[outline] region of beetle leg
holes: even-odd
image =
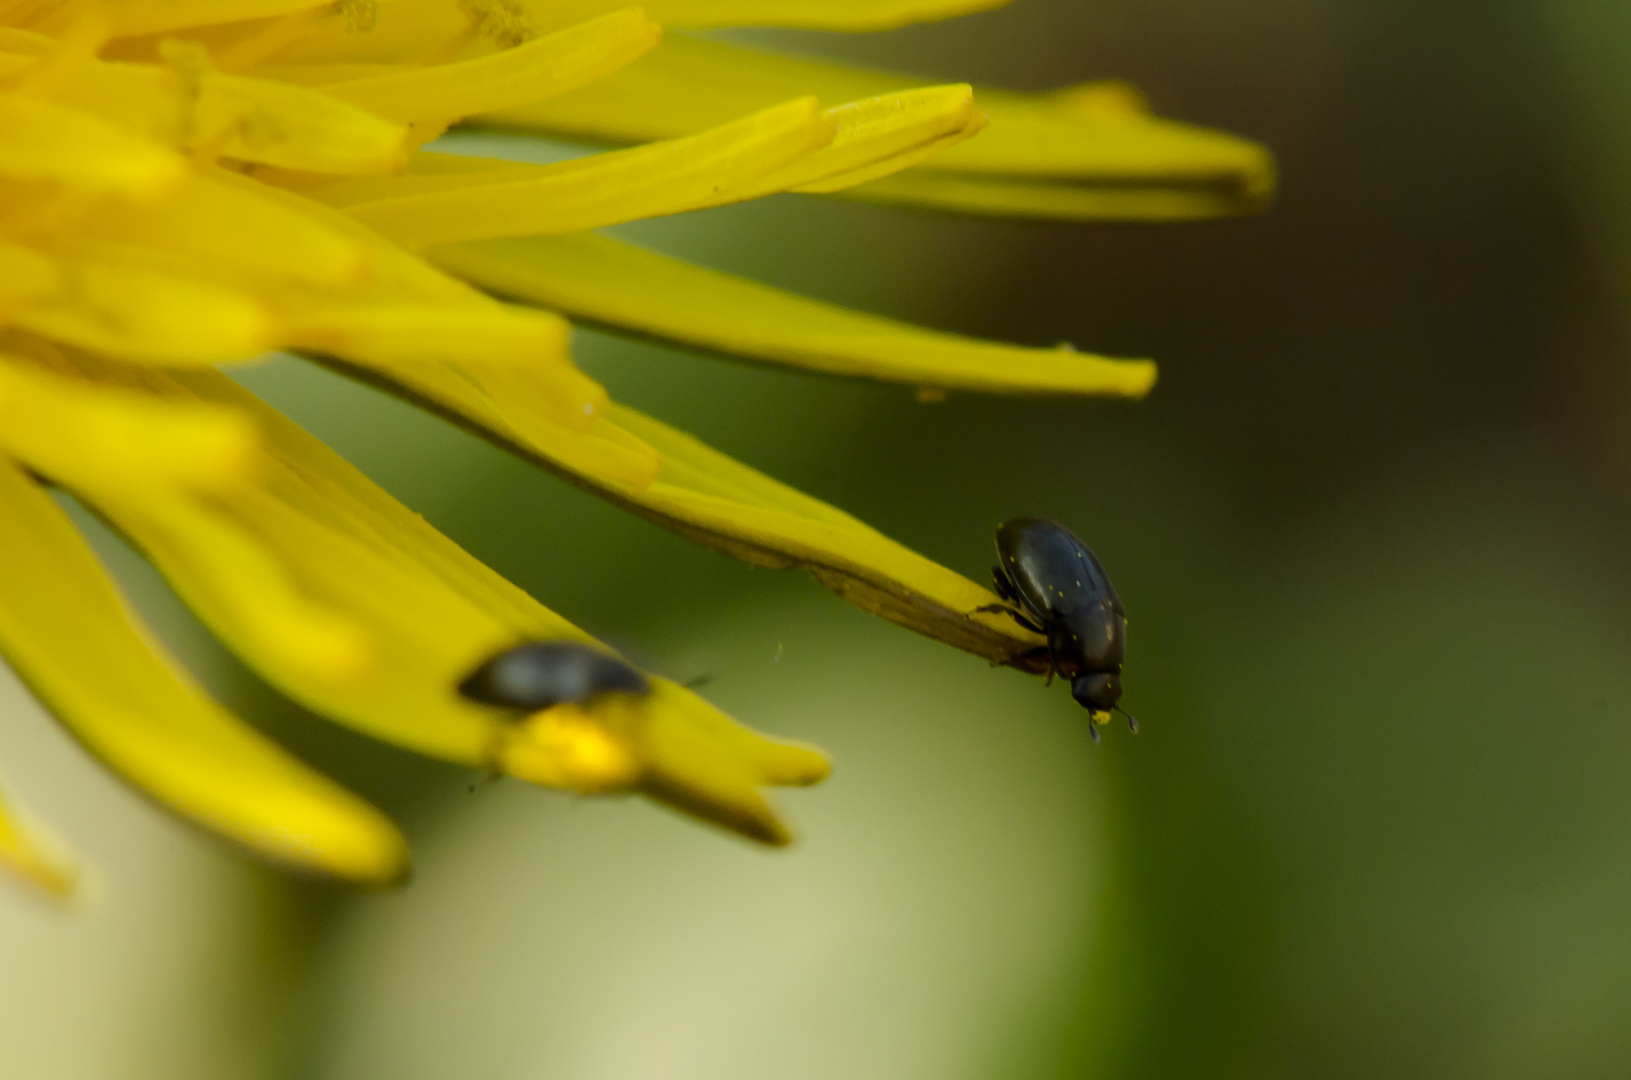
[[[1044,629],[1024,614],[1005,604],[990,604],[972,610],[965,618],[970,617],[974,614],[987,612],[1006,614],[1012,618],[1021,626],[1038,634],[1045,633]]]
[[[1012,603],[1018,600],[1018,590],[1000,565],[992,565],[992,576],[995,592],[1004,600]]]
[[[1049,660],[1049,671],[1045,683],[1045,687],[1051,687],[1051,684],[1056,674],[1063,676],[1059,671],[1056,659],[1052,649],[1051,635],[1048,645],[1046,646]]]

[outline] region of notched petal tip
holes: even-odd
[[[807,786],[825,779],[832,768],[826,755],[814,746],[769,738],[739,724],[685,688],[663,679],[652,679],[650,694],[606,693],[581,703],[556,706],[523,718],[501,736],[494,753],[494,768],[526,781],[587,794],[639,791],[684,812],[762,843],[785,847],[793,833],[761,789],[768,786]]]

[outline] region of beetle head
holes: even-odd
[[[1076,701],[1085,708],[1095,712],[1109,712],[1114,708],[1122,693],[1119,675],[1113,672],[1091,672],[1078,675],[1072,681],[1072,694]]]

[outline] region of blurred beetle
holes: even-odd
[[[458,686],[458,692],[467,699],[488,705],[532,712],[567,703],[578,703],[612,691],[642,696],[650,692],[650,684],[642,674],[618,658],[574,641],[528,642],[499,653],[472,671]]]

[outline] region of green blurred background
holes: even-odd
[[[1161,112],[1261,139],[1279,155],[1283,194],[1265,217],[1161,227],[984,222],[791,196],[622,230],[655,247],[853,306],[991,338],[1159,358],[1163,381],[1144,404],[981,398],[921,406],[908,391],[771,371],[582,332],[578,356],[613,392],[973,577],[984,578],[995,522],[1025,512],[1070,523],[1106,562],[1132,614],[1126,697],[1143,733],[1112,728],[1095,748],[1068,693],[920,639],[844,605],[802,574],[750,571],[604,505],[400,404],[288,360],[240,376],[534,596],[669,676],[712,678],[703,693],[751,725],[828,746],[839,764],[831,782],[784,798],[804,837],[791,852],[765,852],[641,801],[586,801],[476,777],[357,739],[287,705],[219,651],[126,551],[102,545],[143,606],[224,698],[403,820],[417,849],[418,877],[402,892],[367,895],[275,875],[168,820],[99,772],[9,684],[0,690],[0,757],[11,785],[100,868],[91,902],[68,914],[0,893],[0,1049],[19,1078],[266,1077],[280,1080],[1237,1077],[1625,1077],[1631,1064],[1631,337],[1631,7],[1597,0],[1417,4],[1396,0],[1023,0],[989,15],[867,38],[759,33],[753,41],[939,76],[1038,89],[1109,75],[1135,81]]]

